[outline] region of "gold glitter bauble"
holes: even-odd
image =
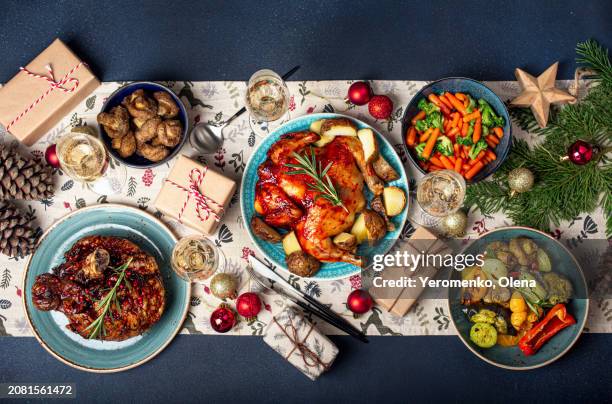
[[[454,237],[460,237],[464,236],[467,224],[467,215],[462,211],[460,210],[449,215],[444,217],[441,222],[441,226],[444,233],[449,236]]]
[[[225,273],[221,273],[214,275],[210,282],[210,289],[212,294],[218,298],[223,299],[229,298],[233,299],[237,297],[237,281],[235,277],[229,274]]]
[[[520,193],[529,191],[533,187],[534,181],[534,175],[530,170],[526,168],[521,167],[513,170],[508,174],[508,185],[511,191],[511,195],[514,195],[516,193]]]

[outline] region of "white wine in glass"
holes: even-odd
[[[121,192],[126,175],[125,168],[118,166],[116,162],[111,159],[106,150],[101,140],[96,137],[86,133],[76,132],[70,132],[59,139],[56,146],[61,167],[64,172],[73,179],[86,185],[93,191],[99,194],[107,195]]]

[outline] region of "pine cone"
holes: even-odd
[[[0,201],[0,252],[10,257],[17,257],[21,258],[30,254],[34,250],[39,234],[38,230],[32,228],[29,219],[24,215],[15,207],[8,202],[4,201]]]
[[[22,157],[13,149],[4,146],[0,146],[0,200],[6,199],[38,200],[50,197],[53,193],[53,175],[51,167],[32,159],[26,159]]]

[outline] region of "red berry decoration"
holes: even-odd
[[[261,301],[259,297],[256,293],[251,292],[247,292],[242,294],[237,298],[236,307],[237,312],[243,317],[247,319],[254,319],[261,310]]]
[[[60,167],[60,163],[58,155],[57,156],[56,145],[54,144],[48,147],[45,152],[45,159],[48,164],[52,167],[54,168],[58,168]]]
[[[368,103],[372,97],[372,91],[369,84],[363,81],[352,83],[352,85],[349,88],[347,97],[349,102],[356,105],[364,105]]]
[[[234,313],[229,307],[225,305],[221,305],[220,307],[213,311],[210,318],[210,322],[212,327],[216,332],[221,333],[225,333],[232,329],[236,322],[236,318]]]
[[[365,313],[371,309],[373,305],[373,301],[369,293],[364,290],[358,289],[360,290],[355,290],[348,295],[347,302],[348,307],[353,313],[357,314],[361,314]]]
[[[578,140],[569,147],[567,156],[571,162],[577,165],[582,165],[586,164],[592,160],[593,154],[593,145],[590,144],[582,140]]]
[[[390,98],[385,95],[376,95],[372,97],[369,103],[368,108],[370,115],[376,119],[386,120],[391,116],[393,109],[393,103]]]

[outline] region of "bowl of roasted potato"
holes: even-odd
[[[110,154],[123,163],[131,167],[140,168],[151,168],[162,164],[171,159],[179,152],[187,138],[188,128],[188,115],[184,105],[173,91],[163,85],[152,82],[134,82],[119,88],[108,97],[97,117],[101,136]]]

